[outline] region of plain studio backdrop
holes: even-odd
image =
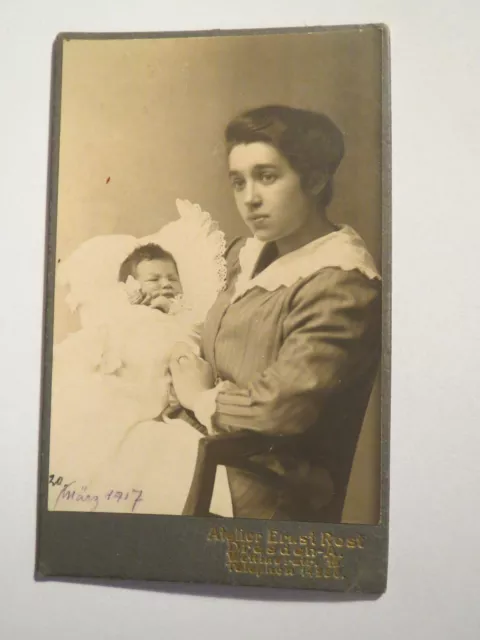
[[[351,29],[303,35],[287,34],[264,36],[146,40],[68,41],[63,47],[57,244],[56,261],[65,259],[82,241],[99,234],[130,234],[140,237],[152,233],[177,216],[174,200],[186,198],[199,204],[219,222],[228,239],[249,233],[236,210],[229,181],[223,135],[227,122],[244,109],[265,104],[285,104],[324,112],[335,121],[345,135],[346,153],[334,184],[334,198],[329,212],[334,221],[350,224],[361,234],[379,264],[381,257],[381,31],[372,27],[360,31]],[[380,443],[379,384],[376,385],[360,438],[344,513],[346,522],[377,523],[379,514]],[[57,342],[80,325],[65,305],[65,292],[59,288],[56,295],[55,338]]]
[[[130,0],[1,0],[0,11],[2,100],[0,104],[0,180],[2,303],[0,342],[0,449],[2,456],[0,502],[0,637],[10,640],[108,640],[263,639],[325,638],[329,640],[478,640],[480,625],[479,489],[480,485],[479,306],[478,265],[480,226],[478,191],[480,87],[480,3],[476,0],[438,0],[434,2],[371,0],[245,0],[241,2]],[[283,27],[371,23],[386,22],[392,35],[393,187],[393,287],[391,515],[388,589],[377,601],[291,591],[162,584],[155,591],[56,582],[33,582],[35,535],[39,397],[43,296],[44,236],[48,143],[50,59],[52,42],[59,31],[147,31]],[[205,141],[199,175],[206,177],[203,187],[188,170],[168,171],[169,180],[182,180],[163,201],[154,194],[155,180],[139,196],[147,198],[137,218],[160,215],[160,202],[172,216],[175,197],[192,198],[220,217],[213,195],[235,213],[222,163],[222,118],[213,119],[214,110],[225,108],[224,119],[230,117],[226,101],[220,104],[204,90],[195,106],[203,126],[217,127],[210,149]],[[375,252],[373,237],[360,223],[373,207],[371,188],[352,195],[362,180],[354,180],[346,158],[338,174],[335,215],[354,224]],[[364,82],[356,79],[357,59],[351,54],[342,68],[355,90],[336,106],[330,98],[345,85],[333,79],[319,106],[330,111],[347,133],[348,155],[361,148],[348,141],[363,134],[353,120]],[[162,148],[168,136],[183,136],[186,144],[182,158],[190,167],[200,131],[188,138],[176,113],[158,140],[143,140],[143,149]],[[97,195],[119,188],[122,182],[109,163],[92,153],[77,160],[95,168]],[[116,161],[131,163],[128,209],[139,201],[138,177],[156,153],[138,164],[138,151],[135,161],[123,156]],[[233,109],[250,85],[227,68],[220,86],[234,88]],[[317,87],[328,79],[321,59],[301,69]],[[98,58],[77,79],[84,84],[97,73],[109,81]],[[102,229],[78,229],[65,253],[79,240]],[[279,99],[289,93],[287,72],[275,88]],[[257,73],[272,63],[267,56],[249,63]],[[296,92],[311,99],[321,96],[295,81]],[[133,100],[136,78],[120,92]],[[88,138],[94,142],[103,133],[95,129]],[[125,74],[132,61],[117,62]],[[257,82],[259,100],[268,88]],[[217,165],[210,151],[219,144]],[[258,99],[245,93],[245,106]],[[169,92],[156,102],[168,105]],[[348,206],[340,207],[340,197],[348,197]],[[206,179],[216,178],[214,193]],[[126,210],[117,194],[118,211]],[[240,224],[228,233],[244,232]],[[354,171],[366,171],[361,161]],[[205,110],[212,118],[200,118]]]

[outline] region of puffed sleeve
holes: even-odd
[[[283,327],[284,339],[276,362],[261,373],[255,376],[244,389],[228,382],[216,396],[216,410],[212,418],[213,424],[218,430],[231,431],[246,429],[278,435],[290,435],[304,431],[321,417],[322,410],[331,394],[341,391],[371,367],[372,359],[379,356],[381,340],[381,301],[379,281],[370,280],[356,270],[347,272],[337,268],[324,269],[298,285],[292,294]]]

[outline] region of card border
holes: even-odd
[[[60,33],[55,40],[52,52],[46,236],[45,243],[44,293],[40,429],[35,580],[66,578],[138,581],[201,583],[379,594],[385,592],[387,583],[390,476],[390,430],[392,290],[391,120],[390,33],[385,24],[355,24],[349,25],[282,28],[128,33]],[[310,582],[291,578],[229,574],[225,568],[224,551],[218,547],[220,553],[206,553],[208,532],[213,526],[266,532],[272,525],[271,520],[196,518],[184,516],[170,516],[49,512],[47,507],[53,335],[57,208],[60,140],[63,43],[72,40],[101,40],[212,37],[315,33],[321,32],[372,28],[381,31],[382,51],[382,313],[381,402],[381,472],[380,517],[378,525],[334,524],[274,521],[274,527],[292,535],[300,535],[313,528],[318,534],[329,531],[335,536],[359,534],[366,538],[365,549],[347,564],[357,573],[351,581],[314,580]],[[122,525],[121,541],[116,538],[120,521]],[[180,549],[179,557],[173,552]]]

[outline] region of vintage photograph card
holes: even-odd
[[[36,578],[85,578],[188,582],[381,593],[385,590],[387,572],[390,373],[390,114],[388,30],[380,25],[256,31],[140,34],[60,34],[53,49]]]

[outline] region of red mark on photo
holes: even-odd
[[[106,184],[108,184],[109,183],[111,178],[109,177],[107,177],[106,180]]]

